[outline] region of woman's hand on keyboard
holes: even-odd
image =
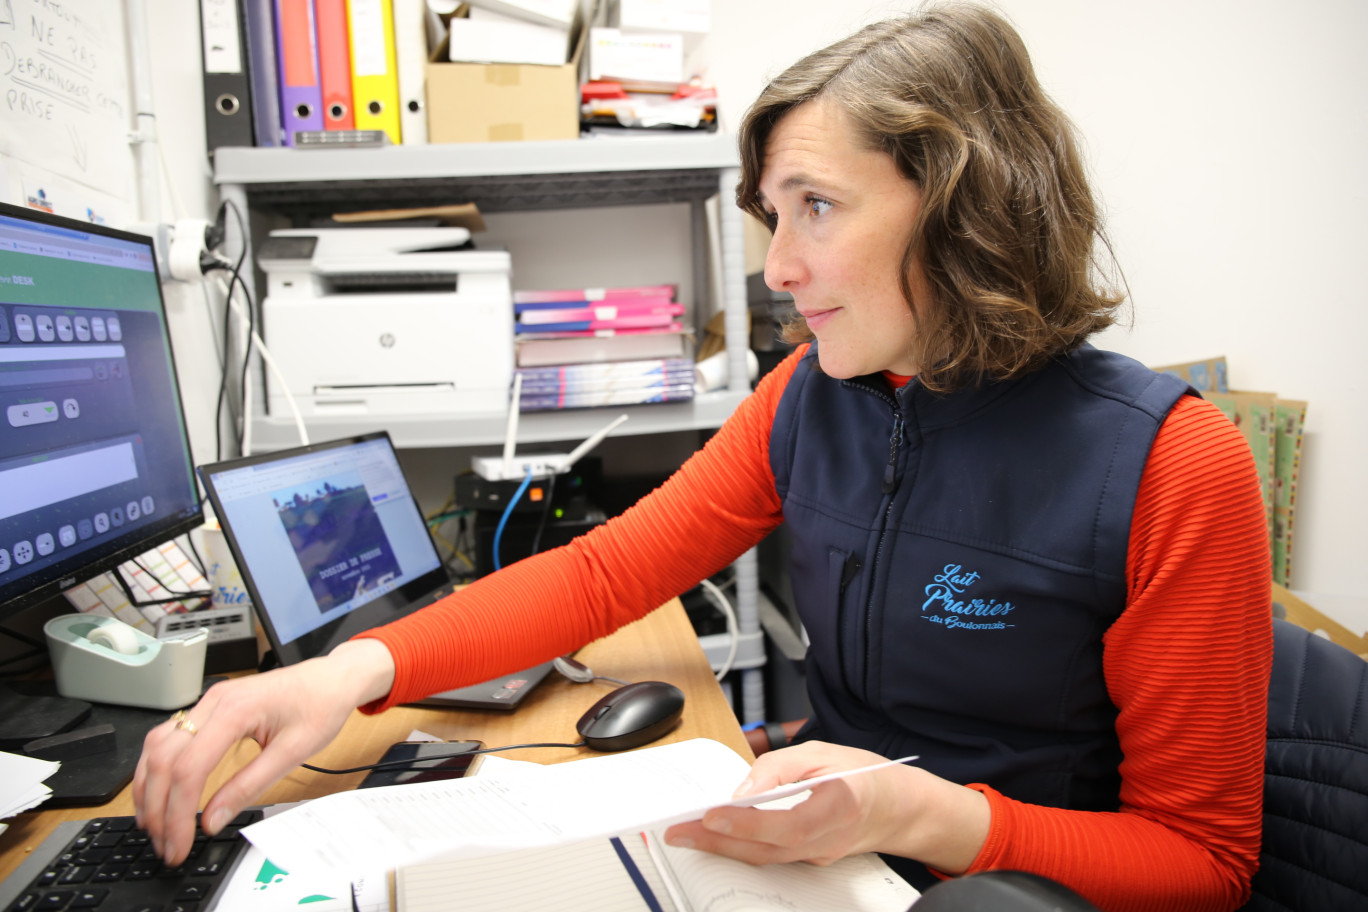
[[[393,683],[394,663],[389,651],[376,639],[361,639],[342,644],[328,656],[216,684],[181,719],[160,724],[147,735],[132,786],[138,824],[149,832],[158,855],[171,866],[184,860],[193,844],[197,807],[211,771],[244,737],[258,742],[262,752],[242,767],[207,800],[201,822],[206,833],[216,833],[277,780],[333,740],[354,708],[385,696]]]

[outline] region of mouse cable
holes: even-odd
[[[382,769],[422,768],[421,764],[464,756],[493,753],[518,749],[541,748],[578,748],[587,746],[585,741],[574,743],[532,743],[458,751],[447,754],[436,754],[412,760],[397,760],[343,769],[329,769],[306,764],[299,764],[302,768],[315,772],[332,775],[340,775]]]

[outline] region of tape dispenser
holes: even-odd
[[[114,618],[70,613],[50,619],[44,627],[58,691],[64,697],[97,702],[165,710],[180,708],[194,703],[201,694],[209,631],[204,627],[162,639],[154,638]]]

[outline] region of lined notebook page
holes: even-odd
[[[874,854],[846,857],[829,866],[815,866],[800,862],[756,867],[737,860],[693,850],[675,848],[657,843],[674,877],[684,893],[693,912],[834,912],[904,912],[920,894]]]
[[[598,839],[566,845],[463,860],[422,863],[401,868],[395,874],[395,912],[546,912],[650,912],[650,907],[625,869],[609,839]],[[756,867],[724,857],[657,844],[671,873],[658,872],[637,833],[621,836],[662,912],[904,912],[919,893],[891,871],[876,855],[854,856],[822,868],[802,863]],[[677,909],[662,878],[672,875],[686,909]]]
[[[455,908],[468,912],[543,912],[551,908],[563,912],[650,912],[647,903],[622,864],[609,839],[598,839],[579,843],[462,860],[424,863],[400,868],[395,874],[395,912],[449,912]]]

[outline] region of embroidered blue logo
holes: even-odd
[[[927,598],[921,607],[926,620],[952,628],[971,630],[1000,630],[1016,626],[1000,619],[1017,608],[1011,602],[994,599],[964,598],[965,592],[981,578],[977,571],[966,572],[960,564],[947,564],[924,589]],[[990,617],[1000,618],[995,621],[976,620]]]

